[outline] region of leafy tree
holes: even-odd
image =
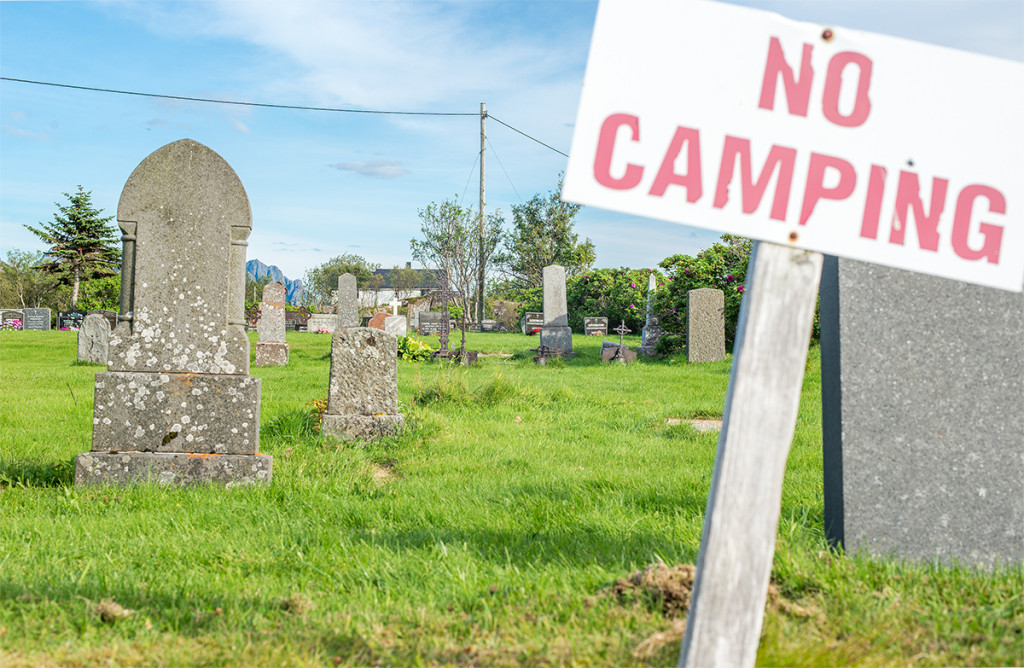
[[[55,202],[59,213],[53,214],[53,223],[39,223],[40,227],[24,226],[30,231],[49,245],[40,268],[57,277],[58,284],[71,286],[71,308],[78,308],[78,294],[82,281],[116,274],[121,263],[121,252],[115,228],[110,224],[114,216],[101,217],[102,210],[92,207],[91,192],[86,192],[78,185],[78,192],[72,195],[64,193],[69,203],[65,205]]]
[[[333,258],[322,264],[306,272],[304,279],[303,301],[310,306],[314,306],[321,311],[325,310],[331,303],[332,293],[337,290],[338,277],[348,272],[356,277],[357,288],[368,286],[375,271],[379,269],[380,265],[367,262],[361,255],[346,253]]]
[[[263,289],[274,280],[269,274],[257,280],[253,280],[247,273],[245,280],[245,305],[247,309],[254,304],[258,305],[262,300]]]
[[[104,310],[119,311],[120,303],[121,275],[115,275],[91,280],[83,284],[81,293],[78,302],[78,308],[83,311],[98,310]]]
[[[401,299],[403,294],[408,296],[412,290],[418,287],[419,275],[417,271],[409,267],[394,266],[391,270],[389,276],[390,282],[396,293],[396,298]]]
[[[43,271],[40,267],[44,260],[44,256],[42,252],[13,249],[6,252],[6,261],[0,261],[0,303],[18,303],[23,308],[40,307],[56,296],[58,285],[55,277]]]
[[[438,289],[448,288],[455,292],[462,308],[463,348],[465,333],[465,314],[472,312],[472,298],[477,285],[478,272],[482,262],[485,266],[501,241],[503,219],[499,210],[486,217],[483,233],[484,245],[482,254],[479,245],[480,241],[479,218],[473,211],[458,204],[456,199],[431,204],[419,211],[422,239],[411,239],[410,244],[413,258],[432,271]]]
[[[592,265],[596,257],[594,245],[589,238],[580,243],[579,235],[573,232],[574,218],[582,206],[561,201],[562,178],[557,189],[544,195],[536,194],[528,203],[512,206],[513,222],[511,233],[506,237],[503,251],[495,257],[495,261],[509,280],[521,289],[542,286],[542,273],[545,266],[556,264],[565,267],[567,278],[583,273]]]

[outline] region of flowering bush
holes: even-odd
[[[15,331],[23,329],[23,322],[19,319],[14,319],[6,321],[0,324],[0,330],[7,331]]]
[[[332,332],[328,329],[324,328],[317,328],[314,333],[321,334],[328,334]]]

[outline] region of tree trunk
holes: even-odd
[[[76,269],[73,274],[74,278],[71,299],[71,305],[72,311],[77,311],[77,303],[79,295],[80,279],[79,271]]]

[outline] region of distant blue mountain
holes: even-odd
[[[288,303],[298,305],[301,301],[303,290],[303,283],[301,279],[289,280],[281,271],[278,267],[271,265],[268,266],[257,259],[252,259],[247,261],[246,266],[247,277],[254,281],[258,281],[264,277],[269,276],[275,281],[282,283],[286,289],[286,298]]]

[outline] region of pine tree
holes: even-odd
[[[44,260],[40,268],[56,276],[60,284],[72,286],[71,307],[76,309],[81,281],[93,278],[115,275],[119,269],[121,253],[115,229],[109,223],[114,217],[101,217],[102,210],[95,209],[91,202],[91,192],[85,192],[80,185],[76,194],[63,193],[69,200],[69,205],[55,204],[59,211],[53,215],[54,221],[50,223],[41,222],[38,228],[27,225],[24,226],[50,246],[44,253]]]

